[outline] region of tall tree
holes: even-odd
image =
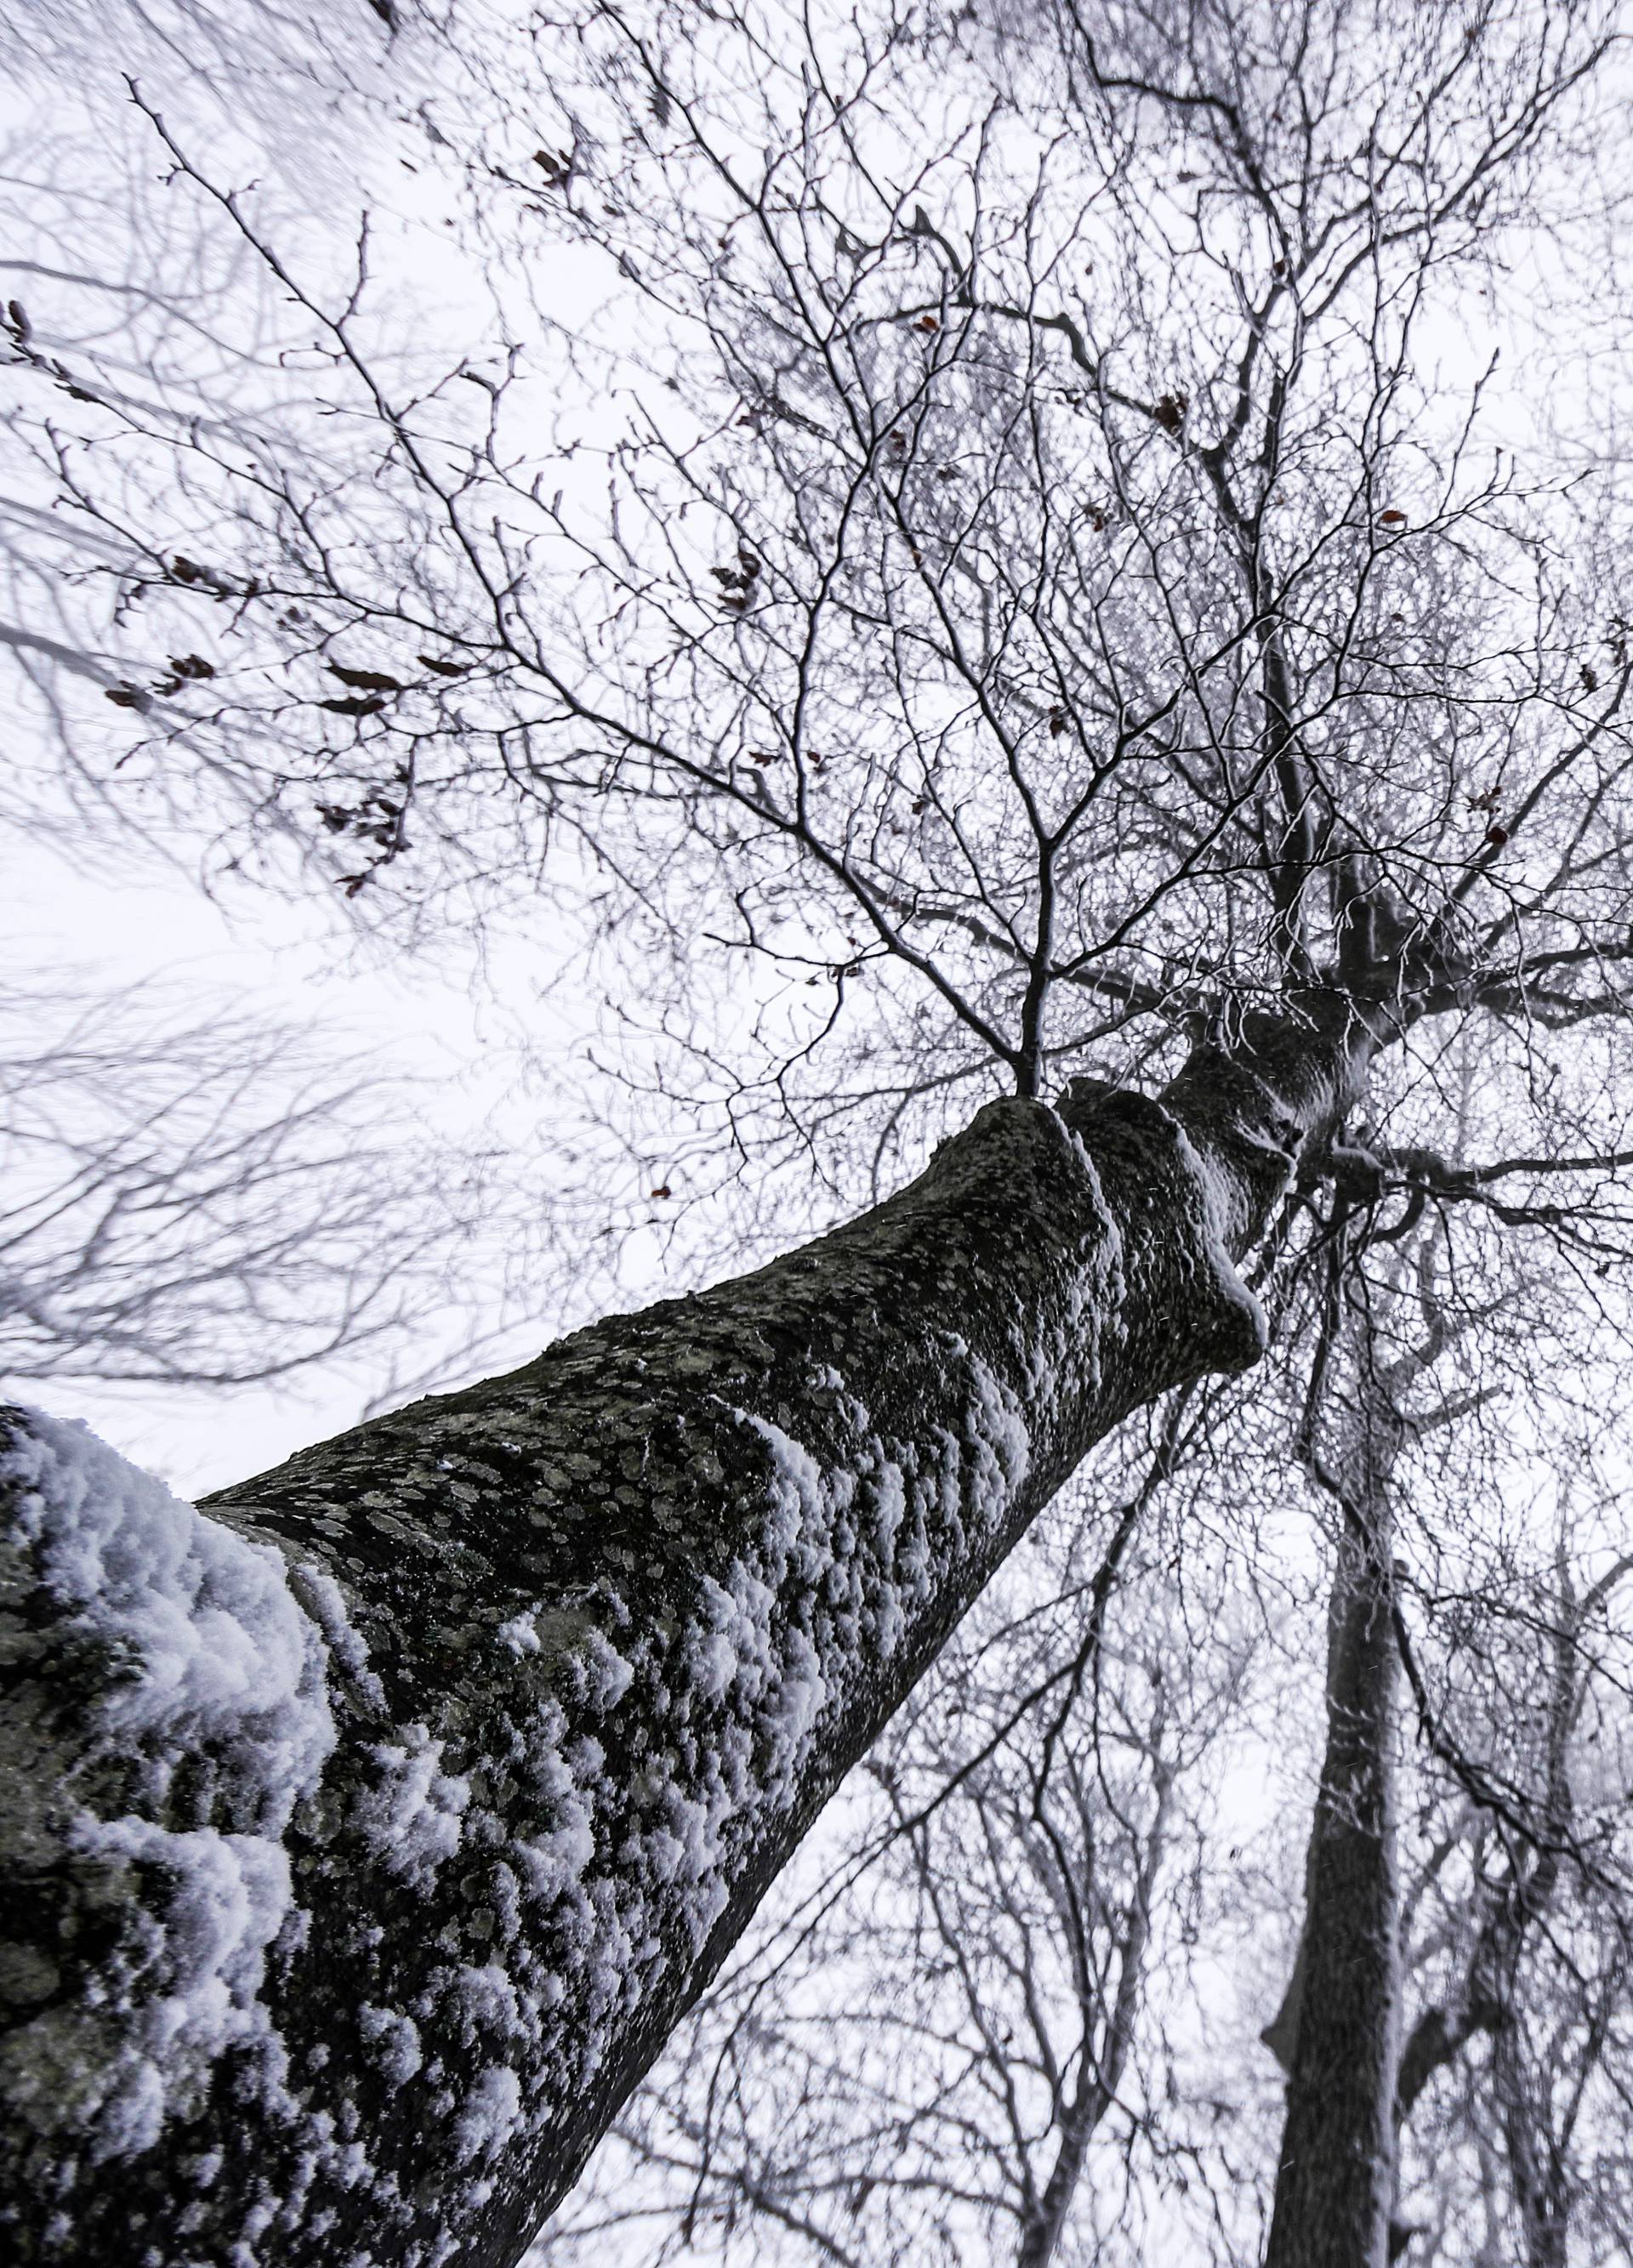
[[[5,1464],[20,1555],[13,1598],[25,1671],[11,1704],[35,1734],[18,1831],[13,1928],[33,2013],[9,2039],[10,2210],[45,2258],[70,2188],[74,2246],[105,2244],[114,2226],[229,2250],[250,2231],[298,2259],[388,2235],[398,2257],[514,2257],[731,1941],[821,1806],[921,1673],[964,1609],[1095,1440],[1142,1401],[1258,1352],[1257,1315],[1228,1255],[1260,1228],[1287,1177],[1298,1116],[1323,1124],[1362,1042],[1347,1005],[1333,1028],[1270,1027],[1251,1053],[1201,1058],[1161,1105],[1115,1093],[1058,1110],[1023,1100],[992,1105],[907,1189],[859,1221],[735,1284],[576,1335],[517,1373],[374,1422],[212,1502],[208,1521],[155,1502],[47,1421],[19,1421]],[[238,1692],[196,1697],[188,1669],[211,1623],[247,1663]],[[174,1622],[183,1653],[160,1653],[122,1706],[131,1645]],[[338,1722],[312,1696],[316,1619],[342,1683]],[[248,2086],[262,2107],[257,2153],[231,2154]],[[291,1551],[294,1596],[233,1531]],[[283,1655],[285,1704],[268,1712],[256,1688]],[[76,1630],[82,1672],[70,1695],[58,1675]]]
[[[931,1136],[951,1135],[917,1181],[759,1273],[576,1336],[513,1374],[381,1419],[219,1498],[196,1523],[53,1425],[20,1420],[6,1462],[18,1540],[18,2017],[4,2053],[11,2223],[35,2257],[91,2257],[133,2226],[178,2257],[499,2261],[515,2257],[817,1812],[1045,1502],[1128,1411],[1259,1352],[1262,1317],[1244,1281],[1323,1234],[1322,1190],[1359,1170],[1375,1198],[1490,1208],[1598,1267],[1616,1260],[1629,872],[1617,804],[1629,763],[1615,497],[1583,499],[1487,453],[1478,382],[1447,413],[1437,345],[1489,275],[1578,200],[1612,33],[1602,11],[1238,10],[1212,3],[1170,20],[1134,8],[1003,18],[589,10],[551,45],[541,147],[465,146],[499,320],[487,354],[395,353],[364,240],[346,278],[138,91],[173,194],[253,276],[270,367],[305,357],[310,388],[220,422],[129,399],[97,338],[12,307],[11,358],[56,408],[26,429],[54,530],[89,531],[120,660],[98,791],[209,801],[238,858],[296,847],[378,919],[555,882],[642,961],[662,1046],[702,1068],[751,1166],[801,1144],[839,1186],[890,1188]],[[576,247],[639,322],[605,351],[541,313],[540,242]],[[1447,1027],[1479,1027],[1490,1070],[1474,1165],[1445,1165],[1437,1079]],[[537,442],[545,349],[575,400],[553,468]],[[639,389],[624,430],[583,389],[602,372]],[[570,453],[598,447],[611,491],[598,518]]]

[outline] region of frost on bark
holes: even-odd
[[[514,2261],[831,1794],[1027,1525],[1094,1442],[1130,1410],[1200,1374],[1252,1361],[1260,1322],[1231,1263],[1267,1220],[1304,1138],[1328,1128],[1351,1100],[1374,1039],[1343,1000],[1320,994],[1224,1055],[1202,1049],[1158,1101],[1079,1085],[1055,1108],[1017,1100],[991,1105],[898,1197],[742,1281],[582,1330],[515,1373],[373,1421],[189,1512],[75,1428],[16,1414],[6,1436],[5,1782],[2,2222],[16,2260],[414,2268]]]

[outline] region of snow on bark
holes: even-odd
[[[164,1883],[133,1930],[115,1931],[99,1966],[98,1990],[60,2001],[53,1952],[25,1943],[24,1976],[8,1975],[8,1999],[51,2004],[9,2030],[0,2051],[0,2095],[10,2124],[55,2141],[70,2209],[73,2155],[98,2162],[151,2151],[168,2123],[187,2111],[229,2049],[257,2068],[264,2094],[279,2095],[283,2064],[260,1997],[269,1948],[295,1914],[284,1830],[335,1746],[321,1634],[293,1599],[283,1556],[200,1516],[81,1427],[32,1411],[0,1455],[0,1484],[11,1498],[9,1550],[32,1561],[33,1587],[46,1595],[70,1692],[88,1668],[96,1683],[98,1721],[63,1786],[26,1786],[13,1748],[9,1831],[22,1842],[22,1865],[52,1846],[89,1904],[119,1904],[136,1877]],[[8,1670],[28,1667],[32,1629],[9,1632]],[[18,1724],[11,1728],[61,1753],[48,1720]],[[98,1806],[92,1786],[115,1788],[129,1808]],[[183,1823],[202,1799],[217,1816],[208,1824]],[[203,1773],[211,1783],[207,1798],[182,1783]]]
[[[1136,1096],[991,1106],[894,1200],[749,1278],[580,1332],[514,1374],[377,1419],[191,1513],[98,1449],[93,1474],[57,1485],[50,1420],[12,1427],[7,1630],[14,1638],[8,1753],[27,1752],[9,1806],[31,1822],[11,1848],[11,2061],[30,2098],[87,2103],[106,2068],[154,2065],[152,2111],[97,2128],[91,2110],[12,2121],[0,2146],[0,2210],[19,2260],[414,2268],[514,2261],[825,1801],[1015,1542],[1090,1447],[1130,1409],[1203,1372],[1251,1362],[1260,1336],[1229,1255],[1286,1181],[1288,1105],[1257,1075],[1228,1106],[1186,1117]],[[180,1999],[193,2029],[172,2055],[155,2009]],[[131,1529],[122,1552],[74,1539]]]

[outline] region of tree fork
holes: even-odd
[[[1200,1048],[1159,1101],[1075,1082],[1055,1108],[1016,1099],[987,1105],[907,1189],[869,1213],[743,1279],[580,1331],[514,1373],[374,1419],[188,1512],[75,1428],[13,1412],[0,1466],[6,1510],[4,1834],[6,1873],[0,2224],[18,2262],[129,2261],[152,2268],[498,2268],[521,2253],[812,1822],[1031,1521],[1094,1444],[1131,1410],[1200,1375],[1252,1364],[1261,1327],[1232,1263],[1265,1228],[1302,1144],[1331,1130],[1356,1098],[1382,1030],[1341,994],[1312,991],[1281,1017],[1251,1019],[1230,1049]]]

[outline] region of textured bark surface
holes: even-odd
[[[1373,1042],[1343,1004],[1319,998],[1224,1057],[1200,1053],[1161,1103],[1080,1086],[1056,1110],[1023,1101],[990,1105],[908,1189],[874,1212],[745,1279],[582,1331],[511,1374],[371,1422],[212,1500],[188,1549],[218,1568],[197,1596],[285,1574],[302,1634],[275,1630],[307,1744],[279,1780],[251,1704],[161,1705],[135,1641],[112,1643],[58,1531],[48,1455],[16,1420],[8,1476],[4,1812],[9,1933],[0,2227],[16,2260],[364,2267],[514,2261],[823,1806],[1033,1517],[1093,1444],[1132,1409],[1204,1372],[1243,1367],[1259,1351],[1259,1320],[1231,1266],[1284,1188],[1297,1141],[1347,1107]]]

